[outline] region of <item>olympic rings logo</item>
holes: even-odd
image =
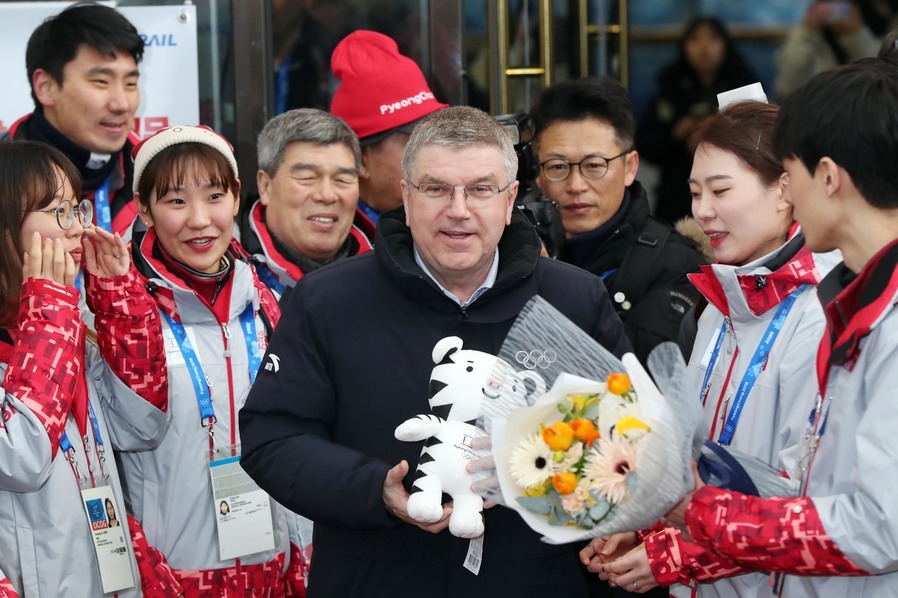
[[[549,349],[544,351],[538,350],[532,350],[528,352],[523,350],[519,351],[515,354],[516,361],[524,367],[528,369],[532,370],[538,367],[545,369],[557,360],[557,355],[555,351]]]

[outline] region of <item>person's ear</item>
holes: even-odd
[[[361,162],[359,170],[359,178],[364,180],[368,180],[371,176],[370,171],[371,151],[371,147],[361,147]]]
[[[829,197],[843,189],[847,175],[830,157],[825,156],[818,162],[814,177],[820,176],[822,185]]]
[[[154,221],[148,206],[148,202],[144,203],[140,201],[140,194],[136,191],[132,197],[138,212],[138,216],[145,226],[151,229],[154,225]]]
[[[32,88],[37,99],[41,106],[52,106],[55,104],[56,92],[61,86],[48,72],[42,69],[36,69],[32,76]]]
[[[412,208],[410,205],[410,192],[408,183],[404,178],[399,180],[402,197],[402,202],[405,213],[405,222],[406,226],[410,226],[410,216]]]
[[[776,200],[777,211],[780,212],[791,209],[791,203],[789,202],[788,183],[789,178],[787,173],[783,172],[775,184]]]
[[[237,178],[235,188],[231,191],[235,198],[234,207],[234,213],[235,218],[239,212],[240,205],[241,201],[240,191],[241,187],[241,182]]]
[[[263,206],[268,206],[270,202],[270,190],[272,181],[268,173],[261,169],[257,170],[257,188],[260,196],[260,200]]]
[[[639,153],[635,150],[630,150],[622,159],[624,160],[625,168],[625,186],[629,186],[632,185],[636,178],[639,166]]]

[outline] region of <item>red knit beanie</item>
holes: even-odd
[[[413,122],[447,105],[436,100],[420,69],[414,61],[399,53],[397,43],[389,37],[373,31],[356,30],[338,43],[331,57],[331,68],[334,75],[342,81],[334,95],[330,109],[331,113],[343,119],[361,139]]]

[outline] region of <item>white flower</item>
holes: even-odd
[[[584,471],[587,478],[591,479],[591,485],[605,495],[610,503],[619,504],[627,494],[626,477],[636,470],[636,463],[637,453],[635,444],[621,437],[602,438],[592,449],[588,455]]]
[[[553,452],[546,444],[539,433],[535,433],[523,438],[510,454],[509,467],[511,475],[517,484],[523,488],[529,488],[543,483],[551,477],[555,471],[552,460]]]

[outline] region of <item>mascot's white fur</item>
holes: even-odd
[[[403,441],[426,441],[422,450],[407,506],[408,515],[421,522],[436,522],[443,515],[442,496],[444,492],[452,497],[453,508],[449,521],[449,530],[455,537],[478,538],[484,531],[482,497],[471,490],[472,483],[485,475],[467,473],[467,462],[486,455],[472,449],[470,445],[473,438],[486,435],[485,431],[475,425],[479,418],[499,410],[507,411],[514,407],[528,405],[527,399],[545,393],[545,383],[539,375],[531,372],[515,372],[512,367],[498,357],[478,351],[462,349],[463,341],[457,337],[446,337],[435,345],[432,355],[435,364],[430,381],[429,403],[433,414],[416,415],[396,428],[395,437]]]

